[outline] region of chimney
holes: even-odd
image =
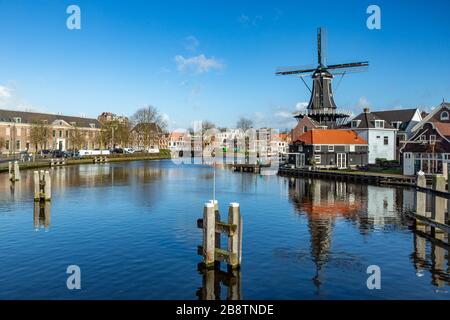
[[[369,113],[369,108],[367,107],[366,106],[363,110],[364,113]]]

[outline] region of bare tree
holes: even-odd
[[[203,120],[205,121],[202,121],[202,134],[206,132],[206,131],[214,128],[217,126],[212,122],[207,120]]]
[[[236,128],[239,129],[243,130],[244,132],[253,127],[253,121],[249,119],[242,117],[237,121]]]
[[[70,131],[69,136],[69,142],[71,146],[72,149],[79,150],[84,145],[85,141],[85,134],[77,127],[76,127]]]
[[[30,142],[35,145],[35,150],[37,153],[39,149],[43,150],[42,149],[51,133],[50,127],[45,123],[43,122],[36,122],[31,125],[30,132]]]
[[[164,118],[156,107],[150,105],[136,111],[131,118],[131,120],[134,126],[133,131],[135,135],[136,144],[139,146],[143,146],[147,148],[155,145],[159,145],[159,141],[163,134],[166,127],[167,127],[167,123]]]

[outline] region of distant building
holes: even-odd
[[[401,150],[400,149],[403,159],[403,173],[406,175],[415,175],[418,171],[422,171],[428,174],[439,173],[443,173],[443,163],[447,163],[447,167],[450,160],[450,103],[443,102],[437,107],[420,122],[412,128],[412,136],[405,144]]]
[[[81,140],[81,148],[88,149],[101,148],[98,137],[100,133],[102,125],[97,119],[32,112],[17,111],[9,110],[0,110],[0,139],[1,143],[0,148],[0,153],[13,154],[18,153],[22,151],[26,151],[34,153],[43,149],[60,150],[65,150],[74,148],[72,141],[72,133],[77,130],[80,134]],[[33,142],[31,135],[33,126],[40,124],[45,125],[49,132],[46,136],[45,142],[37,146]]]
[[[296,141],[299,137],[309,130],[316,129],[326,129],[327,127],[318,123],[318,122],[309,117],[309,116],[306,115],[302,117],[296,117],[298,121],[296,126],[294,128],[291,133],[291,139],[292,141]]]
[[[318,129],[313,129],[306,132],[290,145],[289,154],[289,163],[295,165],[296,167],[313,166],[320,168],[336,168],[341,169],[367,165],[368,163],[368,144],[366,140],[360,137],[353,130],[333,129],[322,130]]]
[[[132,128],[131,132],[133,144],[133,147],[137,149],[161,149],[168,146],[167,136],[161,128],[160,126],[155,123],[139,123]]]
[[[368,161],[370,165],[376,163],[376,159],[396,160],[396,135],[397,129],[388,122],[379,116],[376,112],[370,113],[369,108],[365,108],[363,113],[360,114],[351,120],[346,126],[349,127],[368,142],[369,148],[369,154]]]
[[[115,122],[122,124],[127,124],[129,121],[127,117],[123,116],[119,116],[113,113],[109,112],[104,112],[97,117],[98,121],[102,123]]]

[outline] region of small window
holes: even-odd
[[[320,152],[321,150],[321,146],[320,145],[316,145],[314,150],[316,151],[314,152]]]
[[[304,126],[303,130],[303,134],[304,133],[308,131],[308,127],[306,126]]]
[[[378,136],[375,138],[379,139],[382,137]]]
[[[59,137],[62,138],[62,130],[59,130]]]
[[[10,149],[10,142],[11,141],[7,140],[5,142],[5,149],[8,150]]]
[[[320,164],[321,162],[321,156],[319,155],[315,155],[314,159],[316,164]]]
[[[449,120],[449,112],[445,111],[443,111],[440,116],[440,120]]]
[[[21,146],[21,142],[22,141],[18,140],[16,142],[16,150],[20,150]]]
[[[384,145],[388,145],[389,144],[389,140],[388,136],[384,136]]]
[[[384,120],[375,120],[374,122],[375,128],[384,128]]]
[[[359,125],[361,121],[362,120],[352,120],[351,123],[351,127],[353,128],[357,128]]]
[[[56,130],[53,130],[52,132],[52,136],[55,137],[56,137]]]
[[[14,120],[14,122],[19,123],[21,123],[21,118],[19,117],[15,117]]]
[[[435,144],[436,140],[436,135],[430,135],[430,144]]]
[[[420,140],[422,141],[426,141],[427,139],[426,134],[425,136],[424,134],[420,136]]]
[[[333,145],[329,145],[328,148],[328,152],[334,152],[334,146]]]

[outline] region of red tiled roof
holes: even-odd
[[[440,131],[438,132],[444,136],[449,137],[450,137],[450,125],[449,123],[437,122],[433,122],[433,123],[438,131]]]
[[[354,144],[362,145],[366,145],[367,141],[357,135],[354,131],[350,130],[332,129],[321,130],[314,129],[306,132],[299,137],[298,140],[303,142],[306,144],[349,144],[356,145]]]

